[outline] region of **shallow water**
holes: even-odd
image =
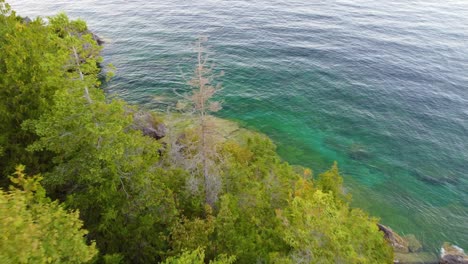
[[[174,101],[173,89],[186,89],[183,76],[191,73],[195,60],[191,44],[200,35],[209,36],[209,50],[218,70],[225,70],[224,87],[220,97],[224,102],[224,109],[217,115],[238,121],[248,127],[264,132],[274,139],[283,158],[293,163],[312,167],[315,172],[323,171],[337,160],[344,175],[346,187],[353,193],[354,204],[381,218],[383,223],[404,234],[413,233],[423,242],[427,250],[434,251],[446,240],[468,249],[468,1],[412,0],[376,1],[316,1],[296,0],[226,1],[202,0],[195,3],[179,0],[157,1],[113,1],[109,0],[57,1],[9,0],[21,16],[51,15],[63,10],[72,17],[85,19],[91,29],[107,41],[103,54],[107,62],[113,63],[118,69],[117,76],[105,89],[131,102],[151,108],[161,108]]]

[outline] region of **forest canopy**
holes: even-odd
[[[377,219],[370,217],[362,210],[350,207],[349,198],[342,193],[342,179],[336,164],[328,171],[314,176],[311,169],[290,166],[277,155],[274,143],[264,135],[238,128],[233,136],[221,133],[226,123],[209,114],[221,108],[212,98],[218,88],[207,64],[194,64],[194,78],[188,85],[189,92],[183,97],[189,110],[180,109],[178,113],[164,114],[140,109],[121,100],[107,98],[100,85],[103,80],[100,52],[101,48],[83,20],[71,20],[64,14],[31,20],[17,16],[4,1],[0,0],[0,170],[2,174],[0,197],[0,228],[2,235],[0,239],[0,263],[37,263],[354,263],[393,263],[393,253],[377,226]],[[203,49],[197,49],[198,55],[203,58]]]

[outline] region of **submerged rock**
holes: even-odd
[[[459,180],[457,178],[453,177],[446,176],[442,177],[437,177],[421,174],[423,173],[416,172],[414,173],[413,173],[417,179],[428,184],[433,185],[441,185],[450,184],[454,185],[458,184]]]
[[[437,255],[427,252],[419,252],[417,253],[395,253],[394,256],[394,263],[397,264],[439,264],[438,258]]]
[[[440,259],[440,264],[468,264],[468,256],[464,251],[463,249],[459,247],[446,242],[442,246],[441,250]]]
[[[372,156],[371,155],[363,146],[357,144],[353,144],[349,150],[348,149],[348,154],[352,159],[357,160],[363,160],[368,159]]]
[[[422,250],[422,245],[419,240],[414,236],[416,235],[411,234],[410,235],[404,236],[404,238],[408,243],[408,247],[410,252],[414,253],[419,252]]]

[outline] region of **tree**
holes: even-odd
[[[297,183],[294,194],[289,198],[289,206],[276,211],[277,216],[283,223],[281,230],[284,241],[288,243],[292,249],[288,256],[296,263],[393,263],[393,253],[391,247],[387,244],[377,226],[377,220],[369,217],[359,209],[350,209],[346,204],[337,202],[333,193],[325,193],[321,190],[314,190],[312,183],[302,178]]]
[[[344,193],[342,183],[343,185],[343,179],[340,175],[337,162],[334,162],[331,168],[327,171],[319,175],[317,182],[317,185],[323,192],[331,194],[335,199],[335,201],[339,202],[344,201],[342,202],[350,201],[351,196]]]
[[[64,13],[50,18],[47,24],[43,19],[38,18],[31,22],[26,23],[20,18],[2,1],[0,7],[0,101],[0,145],[3,149],[3,157],[0,161],[0,168],[7,176],[18,163],[26,164],[28,169],[33,172],[44,172],[50,169],[52,154],[46,151],[33,153],[25,151],[26,147],[38,139],[34,132],[23,128],[24,122],[37,119],[51,108],[54,102],[53,97],[55,93],[75,85],[82,85],[83,92],[86,96],[88,87],[94,87],[99,85],[98,77],[99,69],[96,65],[102,60],[99,56],[100,48],[87,30],[86,23],[80,20],[70,21]]]
[[[221,83],[216,83],[215,78],[224,74],[215,75],[213,72],[213,65],[209,63],[209,59],[203,44],[207,41],[207,37],[200,37],[195,44],[195,49],[197,53],[197,61],[193,77],[187,82],[192,88],[190,96],[180,95],[186,100],[178,103],[178,109],[183,109],[187,107],[187,103],[190,107],[190,114],[195,114],[197,126],[193,131],[186,131],[186,136],[192,137],[187,141],[186,152],[185,158],[188,162],[186,168],[190,170],[196,178],[199,174],[203,179],[203,186],[205,199],[205,203],[213,207],[217,201],[221,187],[221,181],[219,169],[217,165],[218,157],[216,149],[217,142],[216,137],[212,136],[216,133],[215,125],[210,114],[221,110],[221,103],[212,99],[221,89]],[[189,145],[195,143],[195,146]]]
[[[56,93],[54,98],[55,106],[36,121],[28,124],[41,138],[28,148],[33,151],[45,149],[55,154],[54,169],[44,175],[46,185],[53,196],[63,199],[69,208],[80,209],[86,227],[90,232],[89,238],[95,239],[100,250],[105,254],[121,253],[129,263],[143,263],[159,261],[167,248],[167,236],[177,211],[174,204],[172,191],[166,187],[173,178],[168,177],[172,172],[158,169],[160,143],[149,137],[143,136],[140,131],[132,130],[132,108],[117,100],[107,103],[101,90],[94,88],[89,90],[92,103],[87,100],[80,86]]]
[[[36,172],[45,170],[49,156],[44,153],[41,155],[28,153],[25,149],[30,143],[34,142],[37,138],[34,134],[21,128],[22,123],[26,120],[38,118],[50,105],[51,99],[55,91],[66,85],[67,81],[64,68],[66,64],[68,56],[65,50],[60,49],[60,39],[55,35],[51,31],[40,18],[26,24],[11,11],[7,5],[0,3],[0,96],[1,103],[0,108],[0,144],[3,148],[4,155],[0,162],[0,169],[5,176],[11,173],[16,165],[20,163],[26,164],[30,170]],[[5,178],[3,184],[7,183]]]
[[[79,211],[67,212],[57,201],[51,202],[45,195],[45,191],[40,184],[41,176],[28,177],[24,176],[24,166],[18,166],[14,175],[10,180],[19,187],[10,186],[10,190],[6,192],[0,189],[0,235],[0,262],[7,263],[86,263],[91,261],[98,253],[94,242],[87,246],[85,237],[88,232],[82,228],[82,222],[79,218]]]
[[[184,252],[180,255],[176,257],[171,257],[167,259],[162,263],[165,264],[202,264],[206,263],[205,260],[205,254],[203,249],[199,248],[196,249],[192,251],[186,251]],[[209,264],[231,264],[235,262],[236,258],[231,256],[232,257],[229,257],[225,255],[220,255],[214,260],[209,261]]]
[[[197,65],[195,71],[194,76],[189,83],[194,89],[191,97],[191,101],[194,105],[194,109],[199,121],[199,157],[201,161],[202,173],[204,180],[205,202],[213,207],[218,198],[218,196],[221,186],[219,176],[216,169],[215,162],[215,148],[212,136],[214,124],[210,122],[208,114],[211,112],[218,112],[221,108],[220,102],[212,101],[212,97],[221,89],[220,83],[214,86],[214,76],[212,72],[212,67],[208,66],[208,57],[202,44],[208,39],[200,37],[196,43],[197,59]]]

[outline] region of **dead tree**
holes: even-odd
[[[197,150],[193,161],[198,162],[197,167],[200,168],[199,172],[203,177],[205,197],[205,202],[213,207],[217,200],[221,187],[221,181],[216,164],[216,143],[213,136],[215,132],[214,124],[211,120],[210,113],[216,112],[221,109],[221,103],[217,101],[213,101],[213,97],[221,88],[220,82],[215,86],[215,77],[220,76],[213,73],[213,65],[208,62],[208,56],[202,44],[207,41],[207,38],[200,37],[196,43],[195,47],[197,54],[197,64],[193,76],[188,83],[192,88],[191,96],[188,98],[191,104],[198,123],[197,136],[198,140],[197,144]]]

